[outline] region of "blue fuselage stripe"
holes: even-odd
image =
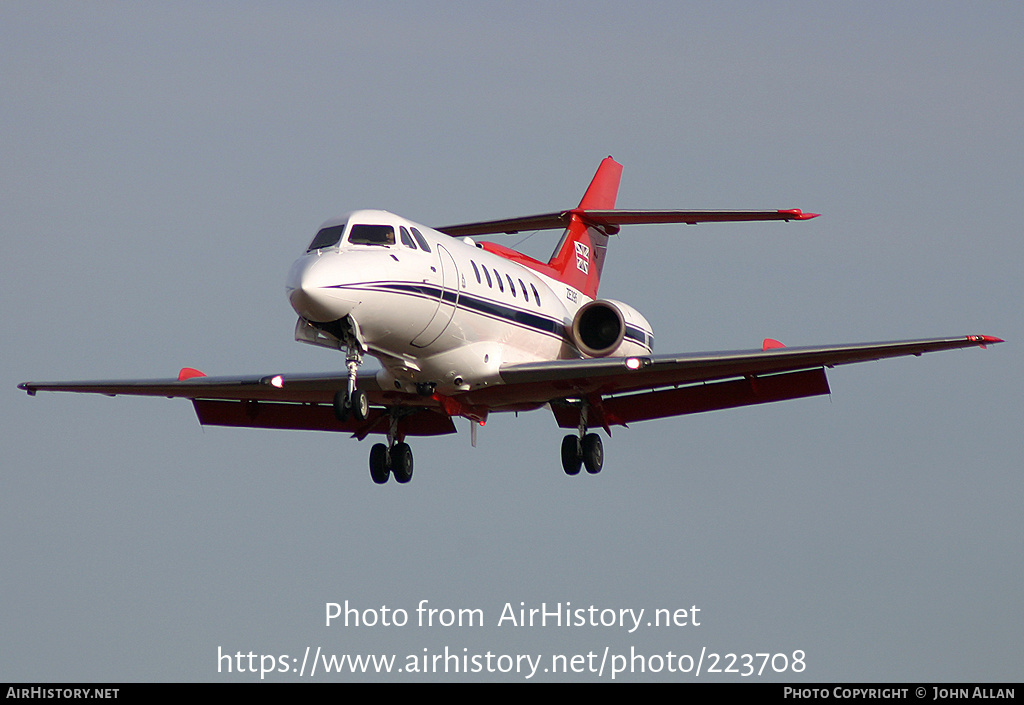
[[[428,299],[434,301],[441,299],[448,304],[526,328],[571,343],[565,333],[564,324],[560,321],[538,314],[513,308],[458,291],[420,282],[365,282],[360,284],[341,285],[330,288],[350,290],[361,290],[394,293]],[[653,337],[651,333],[627,324],[624,337],[650,350]]]

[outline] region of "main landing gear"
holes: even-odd
[[[401,484],[407,483],[411,480],[413,472],[413,456],[410,446],[403,442],[397,442],[389,446],[382,443],[378,443],[372,446],[369,457],[369,464],[371,479],[377,484],[385,484],[392,473],[396,481]]]
[[[582,466],[591,474],[596,474],[600,472],[603,466],[603,444],[599,435],[595,433],[587,433],[587,425],[588,403],[584,400],[580,405],[580,420],[577,434],[564,436],[561,447],[561,457],[563,469],[566,474],[572,476],[578,475]]]
[[[388,444],[379,443],[372,445],[369,457],[370,478],[377,484],[385,484],[392,474],[398,483],[405,484],[411,480],[413,473],[413,457],[411,447],[401,439],[398,429],[398,420],[401,413],[393,407],[390,411],[390,424],[388,432]],[[345,421],[350,413],[358,420],[366,420],[369,413],[369,404],[365,391],[355,390],[349,404],[347,392],[340,391],[335,395],[334,404],[335,414],[340,421]]]
[[[601,437],[596,433],[587,433],[587,420],[590,404],[585,399],[580,401],[580,426],[574,437],[571,433],[562,440],[562,469],[569,475],[580,474],[580,466],[586,467],[591,474],[598,474],[604,464],[604,446],[601,442]]]
[[[372,445],[369,457],[369,467],[371,479],[377,484],[385,484],[392,474],[399,484],[406,484],[411,480],[413,473],[413,455],[410,445],[404,442],[403,435],[399,433],[398,423],[402,412],[398,409],[392,407],[389,411],[390,421],[387,434],[388,438],[388,444],[379,443]]]
[[[603,466],[603,444],[599,435],[595,433],[587,433],[581,438],[577,435],[568,435],[563,438],[561,449],[561,457],[563,469],[566,474],[572,476],[579,474],[581,467],[585,467],[588,473],[593,474],[599,473]]]

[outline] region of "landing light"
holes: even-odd
[[[635,357],[627,358],[625,363],[627,368],[631,370],[638,370],[641,366],[641,360]]]
[[[271,385],[277,388],[283,388],[283,379],[282,375],[275,375],[270,381]]]

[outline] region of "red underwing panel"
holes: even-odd
[[[350,419],[345,422],[338,422],[330,405],[300,404],[248,400],[240,401],[205,400],[198,399],[193,402],[200,424],[236,427],[347,432],[363,436],[369,433],[387,433],[389,425],[389,415],[382,409],[372,408],[368,419],[364,421]],[[416,436],[443,435],[457,432],[450,417],[424,409],[402,417],[399,422],[399,430],[402,435]]]
[[[640,421],[827,394],[830,392],[824,368],[760,377],[754,377],[602,399],[601,410],[607,423],[620,425]],[[551,405],[558,425],[563,428],[577,428],[579,420],[578,407]],[[603,425],[592,410],[588,415],[588,426]]]

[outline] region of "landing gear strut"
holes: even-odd
[[[350,413],[358,421],[363,421],[367,419],[369,414],[369,401],[365,391],[356,388],[358,369],[362,362],[363,350],[354,335],[346,335],[345,340],[345,346],[347,351],[346,362],[348,373],[347,389],[336,392],[333,399],[334,414],[338,421],[343,422],[347,420]]]
[[[391,422],[388,433],[388,444],[379,443],[372,446],[369,457],[369,466],[371,478],[376,484],[384,484],[392,474],[397,482],[401,484],[409,483],[413,474],[413,457],[411,448],[408,444],[401,440],[397,432],[398,428],[398,415],[392,411]]]
[[[581,467],[585,467],[588,473],[593,474],[599,473],[603,466],[603,444],[599,435],[595,433],[587,433],[587,405],[585,401],[581,405],[578,435],[568,435],[563,438],[561,449],[561,457],[563,469],[566,474],[572,476],[579,474]]]

